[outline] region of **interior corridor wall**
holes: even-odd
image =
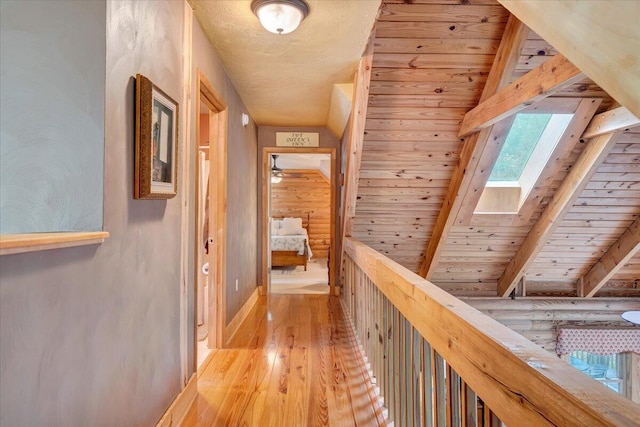
[[[227,223],[226,266],[226,324],[231,321],[256,288],[256,280],[258,258],[257,241],[257,175],[258,171],[257,154],[257,127],[251,118],[247,126],[242,126],[241,115],[249,112],[226,72],[223,65],[198,21],[194,19],[192,40],[193,46],[192,111],[196,111],[195,101],[197,93],[196,80],[197,71],[200,70],[225,102],[228,108],[227,151]],[[195,208],[195,184],[190,189],[191,213]],[[195,118],[191,124],[192,147],[195,151]],[[193,150],[190,154],[194,160],[196,155]],[[189,229],[193,231],[196,227],[192,223]],[[195,181],[195,168],[191,173]],[[193,303],[188,305],[193,311]],[[239,283],[236,291],[236,279]]]
[[[0,424],[6,426],[150,426],[156,423],[180,391],[180,268],[181,214],[179,197],[165,201],[133,200],[134,78],[136,73],[144,74],[176,100],[182,101],[183,2],[167,0],[141,1],[128,0],[100,2],[106,9],[106,19],[91,24],[106,27],[106,65],[104,212],[104,229],[111,234],[104,244],[4,256],[0,257]],[[56,17],[71,27],[83,22],[87,17],[73,10]],[[50,34],[61,43],[73,43],[61,32]],[[33,117],[24,117],[25,130],[31,125]],[[31,2],[21,2],[21,6],[28,7]]]

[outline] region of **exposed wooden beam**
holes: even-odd
[[[539,0],[526,1],[518,0],[498,0],[504,6],[571,61],[614,98],[640,118],[640,27],[637,20],[640,15],[640,2],[624,0],[589,1]]]
[[[478,163],[485,148],[491,129],[467,137],[464,142],[458,166],[454,172],[444,202],[425,252],[425,256],[418,273],[423,277],[430,278],[437,264],[448,235],[478,167]],[[514,16],[510,16],[494,61],[480,99],[482,101],[490,97],[507,85],[520,56],[520,53],[529,33],[529,29]]]
[[[370,37],[369,42],[360,61],[354,82],[354,89],[349,136],[347,143],[347,152],[343,205],[341,235],[341,243],[346,236],[351,236],[353,227],[353,219],[355,215],[361,160],[368,103],[373,57],[373,48],[375,36],[375,28]],[[342,266],[342,251],[341,256],[339,266]]]
[[[552,199],[530,231],[498,281],[498,295],[504,297],[509,295],[517,283],[545,245],[547,240],[561,222],[563,217],[570,209],[597,169],[605,159],[622,133],[621,130],[591,139],[561,185],[556,191]]]
[[[512,74],[519,60],[522,49],[530,32],[529,28],[513,15],[511,15],[508,21],[503,34],[502,39],[483,90],[483,92],[479,101],[482,102],[489,98],[508,85]]]
[[[474,173],[477,168],[484,144],[480,141],[487,141],[490,130],[484,130],[466,138],[461,152],[458,166],[454,171],[447,193],[433,230],[431,237],[428,241],[425,255],[419,271],[419,275],[430,280],[443,250],[450,230],[461,207],[467,190],[471,184]]]
[[[459,136],[463,137],[490,126],[540,100],[545,98],[562,89],[585,78],[582,72],[562,55],[556,55],[484,101],[466,114],[461,126]]]
[[[607,251],[582,279],[583,285],[583,293],[584,297],[591,297],[617,273],[640,249],[640,219],[637,219]]]
[[[603,134],[640,125],[640,119],[634,115],[625,107],[619,107],[614,109],[604,112],[596,116],[594,116],[589,125],[581,137],[587,139]]]

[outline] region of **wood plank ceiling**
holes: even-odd
[[[413,271],[419,271],[461,155],[463,140],[458,135],[465,114],[478,104],[510,16],[509,12],[495,1],[417,0],[410,4],[397,1],[384,1],[375,31],[372,68],[353,231],[353,236]],[[554,227],[524,271],[528,295],[576,296],[585,276],[640,216],[640,127],[625,130],[567,212]],[[554,159],[553,173],[535,190],[528,215],[474,215],[453,225],[445,235],[440,255],[428,279],[456,295],[495,296],[499,281],[521,246],[590,140],[580,139],[581,129],[563,156]],[[589,117],[617,106],[614,100],[592,80],[581,78],[551,95],[567,105],[583,100],[594,103],[587,109]],[[514,81],[557,55],[556,50],[533,32],[529,32],[509,81]],[[640,256],[635,255],[597,292],[599,296],[640,295]]]

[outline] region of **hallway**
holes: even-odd
[[[375,408],[372,404],[360,361],[355,348],[355,339],[347,326],[338,298],[321,295],[279,295],[268,298],[262,296],[226,350],[218,350],[198,378],[198,395],[185,420],[184,426],[367,426],[384,425],[381,415],[381,408]]]

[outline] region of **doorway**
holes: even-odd
[[[224,347],[225,306],[226,226],[226,186],[227,106],[202,73],[198,70],[197,81],[196,140],[199,147],[196,151],[195,226],[195,286],[194,311],[195,315],[194,370],[202,369],[212,350]]]
[[[261,294],[278,293],[307,293],[312,294],[327,293],[335,295],[335,261],[336,155],[335,148],[302,148],[264,147],[263,151],[262,174],[262,267]],[[272,181],[272,175],[277,169],[281,179]]]

